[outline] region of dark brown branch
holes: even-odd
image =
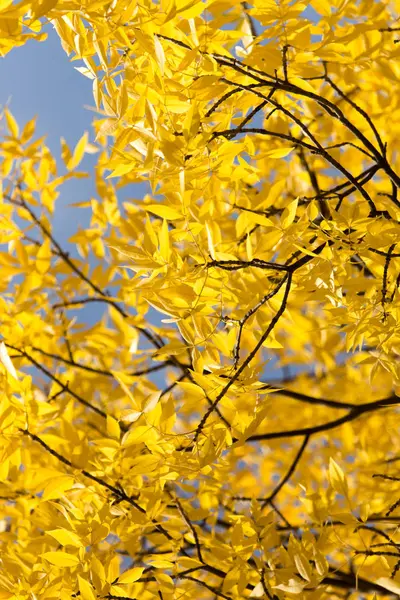
[[[22,190],[20,190],[20,202],[17,202],[10,198],[9,199],[11,202],[25,209],[33,221],[39,228],[41,230],[44,237],[49,239],[57,251],[58,256],[66,263],[75,274],[97,293],[101,296],[105,295],[101,289],[89,279],[73,261],[70,257],[68,253],[64,251],[60,245],[48,229],[32,210],[24,199]],[[122,316],[127,317],[127,313],[115,302],[111,301],[114,307]]]
[[[268,504],[272,503],[275,497],[290,478],[294,472],[304,452],[310,438],[310,436],[306,435],[301,445],[287,472],[280,482],[269,496],[256,498],[257,501],[263,503],[263,507]],[[235,496],[231,499],[238,501],[251,502],[253,499],[247,496]]]
[[[387,551],[381,550],[383,551],[375,550],[368,549],[366,550],[355,550],[355,554],[357,555],[374,556],[385,556],[396,557],[400,557],[400,553],[398,552]]]
[[[292,274],[289,272],[281,281],[276,289],[276,294],[285,282],[286,283],[285,290],[281,305],[279,309],[256,345],[243,362],[241,366],[236,370],[234,374],[218,395],[210,407],[204,415],[196,429],[194,440],[196,442],[204,427],[209,417],[220,401],[250,363],[264,343],[284,312],[286,308],[288,298],[292,280]]]
[[[245,65],[236,59],[214,53],[203,52],[203,54],[211,56],[215,59],[220,66],[225,66],[243,75],[250,77],[258,83],[264,84],[267,87],[271,87],[309,98],[316,102],[331,116],[337,119],[362,142],[374,157],[379,167],[384,169],[394,184],[400,188],[400,177],[393,171],[386,158],[372,143],[352,122],[347,119],[338,105],[321,96],[316,93],[305,90],[289,82],[279,79],[276,75],[273,77],[267,73],[249,65]],[[179,46],[191,50],[189,45],[181,41],[164,35],[158,34],[159,37]],[[244,88],[253,93],[256,92],[246,86],[241,86],[238,84],[232,84]],[[395,199],[396,205],[400,206],[399,202]],[[359,193],[367,195],[365,191]],[[325,69],[326,75],[326,64]]]
[[[395,249],[396,245],[397,244],[392,244],[390,247],[386,256],[384,268],[383,278],[382,291],[382,301],[381,299],[384,315],[384,319],[386,316],[385,307],[387,291],[388,279],[388,271],[393,250]]]
[[[102,479],[83,469],[81,469],[53,449],[37,435],[32,433],[28,429],[22,430],[19,431],[34,441],[38,443],[51,455],[65,465],[75,470],[79,471],[82,475],[98,484],[102,487],[110,491],[118,500],[126,502],[143,514],[146,514],[146,510],[141,507],[132,497],[127,495],[120,486],[118,487],[108,483]],[[155,525],[156,530],[163,534],[168,540],[173,540],[172,536],[165,529],[161,524],[158,524],[155,520],[151,520]]]
[[[356,419],[365,414],[384,408],[400,404],[400,398],[393,396],[372,402],[359,405],[348,412],[347,415],[320,425],[285,431],[275,432],[256,434],[249,437],[246,441],[251,442],[288,437],[295,437],[309,435],[329,430]],[[234,441],[239,441],[235,439]]]
[[[33,350],[42,354],[59,362],[62,362],[76,368],[90,372],[98,375],[102,375],[107,377],[114,378],[113,373],[107,370],[102,369],[83,364],[56,354],[50,353],[40,348],[36,347],[32,347],[32,351]],[[128,373],[129,376],[139,376],[161,370],[169,365],[174,363],[170,360],[166,360],[160,364],[145,368],[141,370],[135,371]]]
[[[173,496],[171,492],[167,490],[174,503],[175,503],[180,514],[192,533],[193,537],[195,541],[195,545],[198,558],[201,563],[205,564],[202,554],[201,546],[197,531],[183,507],[178,497],[177,496]]]
[[[325,81],[335,90],[338,95],[342,98],[356,110],[366,121],[374,134],[380,148],[382,155],[386,155],[386,150],[385,146],[377,129],[370,116],[354,101],[338,87],[326,73],[325,76]]]
[[[271,389],[271,393],[275,395],[280,395],[288,397],[305,403],[319,405],[327,406],[331,408],[338,409],[352,409],[358,406],[352,403],[343,402],[321,398],[316,398],[312,396],[284,388],[285,389],[274,389],[274,386],[267,382],[261,389]]]
[[[266,128],[247,127],[249,128],[244,128],[238,133],[244,134],[249,133],[253,133],[263,135],[267,135],[288,141],[289,141],[295,145],[303,147],[309,150],[315,151],[317,149],[310,144],[298,138],[296,138],[290,135],[265,129]],[[217,137],[222,136],[226,138],[226,139],[230,139],[236,135],[235,130],[224,130],[222,131],[214,131],[211,137],[211,140]]]
[[[342,183],[335,186],[329,190],[321,191],[320,194],[322,197],[329,196],[336,196],[341,201],[355,191],[356,188],[347,181]],[[354,177],[361,185],[365,185],[376,173],[381,168],[377,165],[373,165],[373,166]],[[312,197],[306,197],[307,200],[316,200],[318,199],[317,195]],[[337,212],[338,208],[335,209]]]
[[[287,266],[262,260],[255,258],[249,261],[237,259],[239,260],[213,260],[207,263],[207,267],[216,267],[221,268],[225,270],[237,270],[252,267],[261,269],[281,271],[288,271]]]
[[[288,82],[288,59],[287,54],[288,56],[288,50],[290,46],[286,43],[283,47],[282,54],[282,65],[284,77],[285,82]]]
[[[381,256],[383,256],[387,258],[389,254],[390,253],[386,252],[370,247],[369,246],[368,250]],[[400,258],[400,253],[391,253],[390,256],[390,258]]]
[[[128,318],[129,316],[121,306],[115,301],[111,299],[95,284],[83,272],[74,262],[70,257],[68,253],[64,251],[52,234],[32,210],[24,199],[22,190],[20,188],[20,198],[19,202],[10,197],[6,197],[10,202],[26,210],[34,223],[37,225],[42,232],[44,237],[49,239],[56,250],[57,254],[76,275],[97,293],[100,295],[102,301],[112,305],[120,314],[123,318]],[[159,348],[162,346],[149,331],[143,328],[136,326],[134,327],[143,334],[155,347]]]
[[[331,575],[324,578],[321,582],[322,585],[328,585],[339,588],[348,590],[352,589],[356,589],[361,592],[370,593],[376,592],[385,596],[390,596],[397,597],[397,594],[392,594],[385,588],[375,583],[354,575],[350,573],[346,573],[338,569],[330,568]]]
[[[182,575],[183,578],[190,580],[203,587],[204,587],[210,591],[217,596],[225,599],[226,600],[231,600],[231,598],[220,591],[214,586],[211,585],[202,580],[194,578],[194,577],[187,575]]]
[[[69,394],[74,398],[81,404],[93,411],[97,413],[100,417],[106,418],[107,414],[102,410],[83,398],[78,394],[72,390],[52,373],[42,365],[35,360],[30,354],[23,350],[6,343],[7,347],[19,352],[21,356],[25,358],[33,365],[41,371],[50,379],[59,385],[61,389]]]
[[[253,308],[249,309],[245,315],[239,321],[239,329],[234,349],[234,368],[236,369],[239,362],[240,356],[240,346],[242,333],[244,325],[251,316],[256,313],[259,308],[276,295],[279,290],[281,286],[275,288],[264,296]]]
[[[326,200],[321,197],[321,192],[317,176],[315,172],[311,167],[305,155],[304,149],[301,146],[299,150],[299,155],[300,161],[303,167],[306,171],[309,177],[311,185],[318,199],[319,208],[321,213],[324,218],[329,219],[331,215]]]
[[[304,438],[303,442],[298,451],[294,459],[287,472],[274,490],[267,499],[266,504],[274,500],[276,496],[287,482],[293,474],[305,450],[311,436],[307,435]]]

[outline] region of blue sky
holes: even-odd
[[[47,26],[48,39],[40,43],[31,39],[25,46],[15,48],[4,58],[0,59],[0,79],[3,83],[0,89],[0,107],[7,105],[16,119],[20,127],[35,116],[37,117],[36,137],[46,136],[46,142],[58,162],[59,170],[63,173],[63,163],[61,159],[60,137],[64,137],[72,149],[85,130],[89,130],[91,142],[94,139],[91,124],[93,113],[83,106],[93,105],[91,82],[74,69],[62,48],[58,36],[52,27]],[[90,211],[69,207],[69,204],[87,199],[96,194],[92,178],[68,180],[60,189],[61,193],[56,205],[53,223],[53,232],[58,242],[74,254],[73,247],[68,245],[68,239],[77,229],[79,225],[83,227],[89,223]],[[91,310],[80,311],[80,316],[87,320],[87,324],[91,324],[100,317],[103,309],[100,304],[91,306]],[[80,166],[81,170],[92,171],[95,161],[95,155],[86,155]]]
[[[60,158],[60,138],[64,137],[72,149],[84,131],[88,130],[93,142],[93,132],[91,126],[93,115],[85,106],[93,106],[91,81],[75,70],[61,47],[58,37],[52,27],[48,27],[48,39],[44,42],[29,41],[25,46],[13,49],[6,57],[0,60],[0,79],[2,83],[0,90],[0,106],[7,104],[21,127],[36,114],[37,118],[37,136],[47,135],[47,143],[56,159]],[[86,199],[95,193],[91,179],[84,180],[71,180],[62,187],[55,214],[54,225],[54,234],[63,245],[76,229],[78,223],[84,224],[89,217],[89,212],[69,208],[68,204]],[[87,154],[80,168],[91,171],[96,157]],[[63,165],[60,159],[60,169]]]
[[[36,115],[37,119],[36,137],[46,136],[46,142],[58,162],[59,173],[65,172],[61,156],[60,138],[64,137],[72,150],[85,130],[89,131],[90,141],[94,142],[94,134],[91,124],[95,114],[87,108],[94,106],[91,81],[75,70],[73,66],[80,66],[80,62],[71,62],[62,48],[58,36],[50,24],[46,29],[48,33],[48,39],[40,43],[31,39],[25,46],[13,49],[5,58],[0,59],[0,79],[3,83],[0,89],[0,107],[7,105],[21,127]],[[68,244],[68,240],[80,227],[84,228],[89,224],[91,213],[90,209],[73,208],[70,204],[86,200],[96,196],[93,178],[83,179],[71,179],[61,186],[53,221],[53,233],[58,242],[74,256],[76,252],[73,246]],[[105,308],[102,304],[96,304],[78,311],[80,320],[90,325],[97,321]],[[138,184],[118,194],[125,199],[129,196],[140,197],[146,192],[144,184]],[[78,170],[85,170],[92,176],[97,156],[86,154]]]

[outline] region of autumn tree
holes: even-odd
[[[400,355],[400,173],[399,0],[255,0],[251,3],[228,0],[40,0],[3,1],[0,7],[0,50],[3,56],[32,38],[45,43],[46,27],[53,26],[68,57],[92,83],[96,113],[93,137],[84,134],[73,150],[62,142],[63,165],[58,166],[44,140],[36,138],[34,120],[19,128],[9,107],[2,110],[3,136],[0,143],[1,202],[0,491],[0,598],[20,600],[235,599],[249,598],[310,600],[394,598],[400,595],[400,480],[398,474]],[[85,152],[96,152],[96,197],[81,204],[92,208],[90,226],[72,236],[75,252],[67,252],[53,234],[52,223],[60,188],[67,179],[86,175],[78,169]],[[148,186],[145,197],[121,201],[140,181]],[[99,321],[88,324],[87,313],[95,305],[101,308]]]

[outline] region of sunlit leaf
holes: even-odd
[[[121,584],[126,584],[133,583],[139,579],[142,575],[144,568],[142,567],[135,567],[133,568],[128,570],[121,574],[118,578],[118,583]]]
[[[73,152],[72,156],[67,165],[67,169],[71,170],[75,169],[79,164],[83,158],[88,141],[88,135],[86,131],[78,142]]]
[[[6,370],[14,379],[18,379],[18,376],[13,364],[9,356],[6,345],[5,346],[4,342],[0,342],[0,361]]]
[[[44,559],[53,565],[59,567],[74,567],[80,563],[79,559],[77,556],[61,551],[55,551],[53,552],[46,552],[41,555]]]

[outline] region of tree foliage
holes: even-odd
[[[79,71],[92,81],[96,113],[93,139],[84,134],[73,150],[62,140],[62,165],[57,164],[44,139],[36,139],[34,119],[20,129],[9,109],[4,109],[1,143],[1,229],[0,464],[1,548],[0,599],[178,599],[368,599],[400,596],[399,480],[397,476],[400,330],[400,209],[399,188],[400,114],[398,22],[398,0],[255,0],[251,3],[228,0],[100,0],[23,0],[15,5],[6,0],[0,6],[0,50],[3,55],[30,39],[45,40],[48,23],[56,29],[64,50]],[[73,235],[74,252],[67,252],[52,233],[52,224],[60,189],[67,179],[86,176],[78,167],[85,153],[96,153],[96,196],[75,206],[91,208],[91,224]],[[140,181],[148,186],[144,198],[130,198]],[[101,308],[99,321],[87,324],[94,306]]]

